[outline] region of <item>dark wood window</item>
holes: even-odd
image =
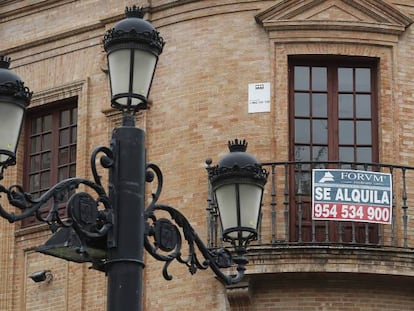
[[[298,217],[301,217],[301,225],[305,228],[307,224],[310,230],[311,223],[310,216],[310,205],[311,173],[312,168],[332,168],[338,166],[327,162],[352,162],[348,164],[341,164],[341,168],[360,168],[354,163],[359,162],[367,163],[378,162],[377,113],[377,85],[376,81],[377,71],[377,60],[372,58],[336,57],[290,57],[289,62],[290,82],[290,160],[308,163],[301,165],[297,165],[292,175],[294,179],[291,186],[297,193],[300,183],[300,192],[304,196],[299,216],[297,204],[293,204],[292,218],[291,228],[297,228]],[[300,239],[312,239],[311,232],[301,232]],[[322,225],[321,234],[325,240],[325,230]],[[297,239],[299,234],[297,230],[291,234]],[[335,227],[331,235],[338,235]]]
[[[38,110],[29,111],[26,121],[25,172],[24,176],[25,178],[24,182],[25,188],[36,197],[40,196],[48,190],[51,186],[64,179],[75,176],[76,172],[77,125],[77,98],[71,98],[71,99],[55,103]],[[35,219],[33,218],[23,223],[26,226],[36,223]]]

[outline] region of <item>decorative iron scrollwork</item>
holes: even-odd
[[[65,229],[62,234],[66,234],[66,231],[76,238],[76,243],[72,243],[79,251],[85,253],[78,256],[78,261],[91,261],[95,269],[104,271],[105,261],[101,253],[106,248],[101,245],[105,240],[108,248],[112,245],[110,230],[114,224],[113,217],[113,212],[109,198],[104,189],[96,165],[98,161],[103,168],[110,168],[114,163],[112,150],[106,147],[97,147],[91,155],[91,167],[94,181],[81,178],[69,178],[58,183],[36,199],[19,185],[13,185],[7,189],[0,184],[0,193],[6,194],[10,204],[19,209],[20,213],[9,212],[0,204],[0,216],[11,222],[17,221],[34,216],[40,221],[48,224],[51,231],[56,233],[60,229]],[[166,280],[171,280],[172,276],[168,272],[169,265],[175,260],[187,266],[191,274],[195,274],[199,268],[203,270],[211,268],[221,281],[227,284],[234,284],[242,279],[247,261],[241,253],[234,258],[229,250],[223,248],[211,250],[206,247],[184,215],[176,209],[170,206],[157,203],[162,190],[163,180],[162,172],[156,164],[147,163],[146,182],[152,182],[156,180],[156,190],[152,195],[152,199],[148,207],[145,211],[145,229],[144,244],[147,251],[156,259],[165,262],[162,274]],[[220,269],[232,267],[233,263],[237,265],[237,275],[225,275]],[[96,199],[88,192],[74,192],[81,185],[85,186],[94,192]],[[59,208],[62,203],[66,203],[67,215],[64,219],[59,213]],[[46,216],[41,215],[40,208],[50,204],[50,208]],[[158,218],[155,212],[162,212],[169,215],[170,219],[163,217]],[[187,242],[188,250],[184,255],[182,248],[183,239]],[[86,253],[88,249],[100,255],[95,258],[93,254]],[[8,155],[0,150],[0,154]],[[103,154],[99,160],[98,154]],[[201,254],[202,260],[198,259]]]
[[[151,234],[153,234],[156,244],[156,246],[160,249],[165,252],[170,252],[180,247],[181,247],[181,237],[177,227],[168,219],[162,218],[157,220],[154,224]]]
[[[152,182],[156,176],[157,186],[156,192],[152,196],[152,200],[145,212],[146,221],[145,248],[155,259],[165,262],[163,270],[163,275],[166,280],[171,280],[172,276],[168,272],[169,265],[175,260],[187,266],[192,275],[199,269],[204,270],[210,268],[213,270],[220,280],[227,284],[233,284],[238,282],[243,277],[247,261],[240,253],[238,257],[233,258],[231,252],[225,248],[221,249],[211,250],[206,247],[184,215],[176,209],[170,206],[161,204],[157,204],[162,188],[163,179],[161,170],[154,164],[147,164],[147,181]],[[237,264],[237,275],[234,276],[225,274],[219,269],[231,267],[233,263]],[[187,255],[184,257],[182,250],[182,236],[187,241],[188,247]],[[163,212],[168,214],[175,223],[165,218],[157,218],[156,212]],[[200,260],[198,254],[202,254],[203,260]]]
[[[8,150],[2,149],[0,149],[0,156],[1,154],[0,161],[0,180],[4,179],[3,178],[3,172],[7,167],[12,166],[16,164],[16,157],[14,153]]]
[[[112,225],[112,209],[107,195],[102,185],[95,165],[98,154],[104,153],[100,160],[101,165],[105,168],[111,167],[113,161],[112,152],[109,148],[103,147],[99,147],[92,153],[91,160],[91,164],[94,181],[82,178],[69,178],[61,181],[52,187],[38,198],[34,198],[31,194],[25,191],[21,185],[13,185],[8,188],[0,185],[0,193],[4,193],[7,197],[10,204],[20,210],[20,213],[8,212],[0,203],[0,215],[11,223],[35,216],[39,221],[47,223],[52,232],[56,232],[59,227],[73,227],[77,233],[87,238],[100,238],[106,236]],[[80,185],[84,185],[93,191],[97,197],[96,199],[86,192],[74,192]],[[68,212],[64,217],[60,215],[59,208],[64,202],[67,206]],[[39,210],[44,206],[51,206],[46,216],[43,216]],[[9,153],[0,150],[0,155],[4,155],[9,156]],[[104,207],[98,210],[98,206]]]

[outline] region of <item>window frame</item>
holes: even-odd
[[[29,110],[26,115],[24,129],[24,150],[23,173],[23,188],[32,193],[30,182],[30,177],[34,171],[31,170],[31,156],[36,153],[40,155],[47,149],[41,149],[33,153],[31,147],[32,129],[32,121],[37,118],[45,116],[49,114],[52,115],[51,126],[50,132],[51,136],[50,157],[50,164],[49,169],[50,173],[48,185],[44,188],[39,180],[40,187],[34,191],[40,194],[45,192],[46,188],[48,189],[59,181],[59,168],[68,167],[68,174],[64,178],[71,177],[76,173],[76,160],[78,149],[78,135],[77,131],[79,122],[78,96],[72,97],[36,107]],[[62,146],[60,140],[61,129],[69,129],[69,142],[62,147],[69,149],[68,157],[68,161],[61,165],[59,162],[59,150]],[[70,116],[70,121],[68,126],[61,126],[61,112],[67,110],[71,110],[76,108],[76,122],[72,124],[73,116]],[[39,221],[33,216],[22,221],[22,228],[39,224]],[[46,214],[50,208],[50,204],[41,209],[42,216]],[[60,207],[61,215],[65,216],[65,203]],[[71,156],[70,152],[71,148],[75,148],[74,159]],[[74,142],[71,138],[73,134],[71,131],[75,127]],[[70,171],[70,166],[74,167],[72,175]],[[42,172],[42,168],[40,167],[35,172]]]
[[[371,162],[378,162],[379,158],[378,97],[379,81],[378,76],[380,71],[378,58],[369,57],[336,56],[320,55],[288,56],[288,86],[289,106],[288,110],[289,132],[289,160],[297,161],[295,154],[297,144],[295,140],[295,104],[294,97],[295,93],[293,69],[297,66],[318,67],[327,66],[327,112],[326,119],[329,123],[327,132],[328,138],[326,143],[328,147],[327,160],[334,163],[326,163],[319,166],[307,165],[291,166],[289,186],[290,190],[290,214],[289,224],[291,241],[310,242],[314,238],[311,230],[315,230],[315,239],[320,242],[325,241],[328,229],[329,241],[341,241],[347,243],[352,242],[351,233],[353,229],[358,233],[356,238],[357,242],[365,241],[366,224],[342,224],[334,221],[322,222],[311,220],[310,205],[311,198],[309,193],[311,180],[311,168],[337,168],[334,162],[339,162],[339,122],[340,118],[338,114],[338,83],[337,74],[332,73],[338,69],[344,67],[357,68],[371,68],[371,132],[372,136],[371,143],[372,150]],[[378,226],[369,225],[369,235],[373,237],[370,242],[375,243],[378,236]],[[313,148],[313,142],[311,134],[308,143],[302,143]],[[357,144],[354,135],[354,162]],[[304,118],[313,119],[310,111]],[[299,192],[297,175],[302,186]],[[312,94],[311,80],[308,91]],[[312,153],[309,153],[309,161],[312,162]],[[345,232],[343,236],[339,236],[339,231]],[[303,178],[306,173],[309,179]],[[347,168],[342,163],[341,168]],[[354,164],[350,166],[357,168]],[[298,232],[299,227],[302,231]]]
[[[324,66],[328,67],[327,77],[328,81],[327,96],[328,110],[327,114],[328,126],[328,161],[339,161],[339,142],[338,129],[339,125],[338,106],[338,78],[335,69],[345,67],[351,68],[362,67],[371,69],[371,114],[370,121],[372,122],[371,127],[372,143],[371,162],[376,163],[379,161],[378,118],[378,87],[379,59],[375,57],[343,56],[313,55],[292,55],[288,57],[289,75],[289,83],[288,87],[289,97],[289,139],[290,143],[289,152],[289,160],[295,160],[295,117],[294,96],[295,92],[294,87],[294,74],[292,74],[295,66],[307,66],[311,67]],[[360,119],[354,117],[352,120]]]

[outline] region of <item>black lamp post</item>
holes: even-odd
[[[94,269],[105,272],[108,277],[107,311],[123,310],[142,310],[142,290],[143,252],[144,248],[156,259],[165,262],[163,274],[167,280],[173,279],[168,272],[168,265],[174,260],[186,265],[192,274],[199,269],[211,268],[221,281],[227,284],[239,282],[243,277],[247,261],[245,255],[247,243],[256,238],[263,188],[268,174],[253,157],[245,152],[248,143],[236,140],[230,143],[231,153],[220,161],[217,166],[207,168],[222,220],[224,241],[231,241],[237,254],[234,258],[227,248],[212,250],[206,247],[185,217],[173,207],[157,203],[162,189],[163,180],[161,170],[154,164],[146,162],[145,149],[145,132],[135,127],[134,113],[147,107],[147,100],[158,57],[165,43],[154,27],[143,19],[143,9],[135,7],[126,9],[126,17],[105,34],[104,43],[108,58],[111,88],[111,105],[123,113],[123,124],[113,130],[110,148],[98,146],[91,155],[91,167],[94,179],[72,178],[64,180],[53,186],[36,200],[19,185],[14,185],[9,188],[0,185],[0,192],[7,194],[8,203],[20,209],[19,213],[9,212],[0,204],[0,215],[12,223],[35,215],[39,220],[48,223],[53,235],[47,242],[36,249],[40,252],[75,262],[91,262]],[[15,165],[15,153],[25,108],[30,102],[31,94],[18,77],[8,69],[9,59],[2,57],[0,61],[0,126],[7,122],[7,131],[0,127],[0,159],[1,171],[9,165]],[[99,155],[102,168],[109,169],[109,194],[104,190],[95,163]],[[145,209],[145,182],[151,182],[157,180],[157,188],[149,205]],[[43,217],[38,210],[52,200],[53,203],[47,216]],[[237,275],[229,275],[222,272],[221,268],[228,268],[236,263]],[[57,211],[60,203],[66,203],[67,215],[63,220]],[[185,259],[181,250],[183,236],[188,244],[188,255]],[[72,192],[81,184],[90,188],[90,192]],[[168,213],[172,219],[157,218],[157,211]],[[68,192],[71,196],[67,203],[63,201]],[[203,261],[199,261],[198,254],[203,255]],[[6,114],[11,120],[2,120]],[[3,133],[13,131],[13,135]]]

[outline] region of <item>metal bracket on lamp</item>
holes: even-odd
[[[231,252],[225,248],[213,250],[208,249],[184,215],[176,209],[170,206],[161,204],[157,204],[158,199],[162,190],[163,180],[162,172],[157,165],[151,163],[147,165],[147,181],[153,181],[154,172],[158,183],[156,192],[152,195],[152,200],[145,212],[146,222],[145,247],[148,252],[156,259],[165,262],[163,270],[163,275],[166,280],[171,280],[172,276],[168,272],[168,268],[172,261],[177,260],[178,262],[187,266],[191,274],[195,274],[198,269],[206,270],[210,267],[221,281],[229,285],[239,282],[243,277],[247,260],[241,253],[237,254],[237,258],[233,259]],[[236,276],[224,274],[220,269],[231,267],[235,262],[237,265],[237,272]],[[188,255],[184,258],[182,250],[182,236],[188,242]],[[163,211],[167,213],[175,223],[165,218],[157,218],[156,211]],[[205,259],[202,262],[197,254],[197,249]]]

